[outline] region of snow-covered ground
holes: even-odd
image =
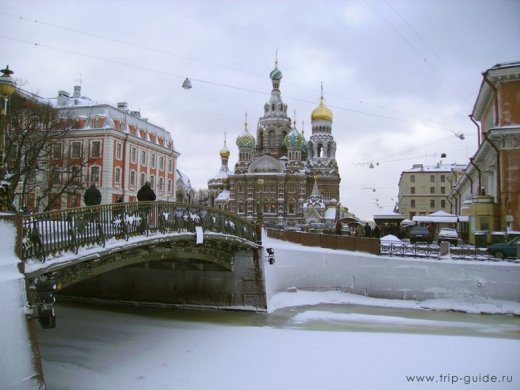
[[[420,301],[370,298],[336,291],[305,291],[291,289],[285,292],[271,292],[267,313],[241,315],[264,319],[261,324],[233,322],[227,323],[176,318],[175,312],[169,317],[82,307],[57,306],[57,329],[38,331],[47,387],[51,389],[226,389],[412,389],[423,388],[520,389],[520,318],[509,315],[490,316],[439,312],[430,310],[458,310],[474,313],[520,313],[520,303],[468,296]],[[17,388],[11,378],[31,374],[26,330],[21,326],[25,320],[20,292],[21,286],[14,255],[7,253],[2,257],[0,286],[4,302],[1,307],[9,312],[10,317],[2,322],[1,343],[0,388]],[[14,236],[2,223],[0,234],[12,248]],[[267,279],[280,270],[278,261],[276,266],[267,266]],[[314,248],[307,248],[315,253],[324,251]],[[60,261],[72,260],[65,256]]]
[[[499,332],[520,335],[520,323],[517,318],[507,324],[488,325],[468,320],[452,322],[408,318],[403,316],[339,313],[316,306],[295,312],[285,325],[250,324],[255,320],[243,321],[246,316],[273,316],[277,314],[218,313],[219,320],[192,320],[184,318],[176,310],[160,315],[140,315],[138,311],[67,306],[58,306],[58,328],[54,330],[40,330],[39,335],[47,386],[52,390],[69,389],[82,390],[105,389],[256,390],[373,389],[518,389],[520,382],[520,339],[501,338]],[[323,301],[323,296],[312,298],[316,293],[291,293],[273,297],[279,306],[289,307],[297,303]],[[367,321],[382,324],[384,332],[370,332],[359,330],[321,330],[327,323],[362,324]],[[484,332],[482,337],[468,336],[464,330],[469,327],[480,329]],[[444,334],[437,332],[440,324],[452,328],[460,327],[461,331]],[[226,323],[221,317],[239,315],[242,320]],[[391,331],[411,326],[415,331],[408,333]],[[430,334],[427,329],[434,329],[437,334]],[[455,316],[471,316],[456,312]],[[486,335],[485,328],[493,334]]]
[[[507,314],[520,315],[520,303],[511,301],[496,300],[492,299],[470,297],[455,299],[435,299],[420,301],[375,298],[367,297],[335,291],[297,291],[293,292],[281,292],[276,294],[270,299],[269,304],[268,311],[272,312],[280,308],[309,305],[315,305],[324,303],[341,304],[348,304],[379,307],[410,309],[420,309],[444,311],[456,311],[468,313],[503,314]]]

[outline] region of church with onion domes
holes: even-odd
[[[276,225],[291,226],[312,223],[334,222],[337,218],[340,198],[339,190],[340,178],[336,157],[336,144],[332,134],[333,112],[325,105],[322,85],[320,103],[311,113],[312,133],[307,141],[303,131],[298,131],[295,119],[291,120],[287,113],[287,106],[282,99],[280,86],[283,75],[275,61],[275,67],[270,73],[272,89],[269,101],[265,103],[263,114],[258,121],[256,129],[256,137],[249,132],[246,114],[243,130],[236,139],[236,145],[238,149],[238,160],[231,171],[228,166],[228,161],[231,154],[225,138],[224,146],[220,151],[221,167],[215,176],[208,181],[210,205],[233,213],[248,219]]]

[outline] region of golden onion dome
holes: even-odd
[[[224,158],[229,158],[230,154],[230,150],[225,146],[220,150],[220,153],[219,151],[221,157]]]
[[[225,131],[224,136],[224,143],[223,147],[220,151],[219,153],[222,159],[223,158],[229,158],[230,154],[230,151],[227,146],[227,134]]]
[[[323,97],[322,96],[319,106],[312,111],[311,118],[312,121],[317,120],[321,120],[332,121],[333,119],[333,114],[332,112],[324,103]]]

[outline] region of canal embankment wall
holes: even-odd
[[[439,259],[410,258],[383,256],[357,251],[309,246],[283,241],[264,235],[263,245],[274,249],[275,261],[273,265],[266,264],[266,290],[268,299],[275,293],[292,287],[311,290],[336,290],[378,298],[419,300],[457,298],[473,299],[480,298],[520,302],[520,264],[511,262],[471,261],[455,260],[445,257]]]

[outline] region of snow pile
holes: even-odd
[[[390,241],[395,242],[402,243],[402,242],[399,238],[394,235],[387,235],[385,236],[380,238],[381,241]]]
[[[434,299],[421,301],[390,299],[374,298],[368,297],[336,291],[295,291],[294,289],[289,292],[281,292],[272,296],[268,303],[268,312],[271,313],[279,309],[290,307],[303,306],[312,306],[322,304],[346,304],[379,307],[407,309],[421,309],[445,311],[457,311],[470,313],[501,314],[507,314],[520,315],[520,303],[507,301],[472,297],[474,298],[463,297],[450,299]]]
[[[0,345],[2,349],[0,356],[0,389],[15,388],[29,388],[28,383],[35,374],[28,330],[28,323],[24,314],[25,300],[25,284],[24,277],[18,270],[17,265],[20,261],[14,252],[16,237],[16,230],[14,225],[6,220],[0,220],[0,237],[2,237],[2,254],[0,258],[0,310],[2,314],[0,318]]]

